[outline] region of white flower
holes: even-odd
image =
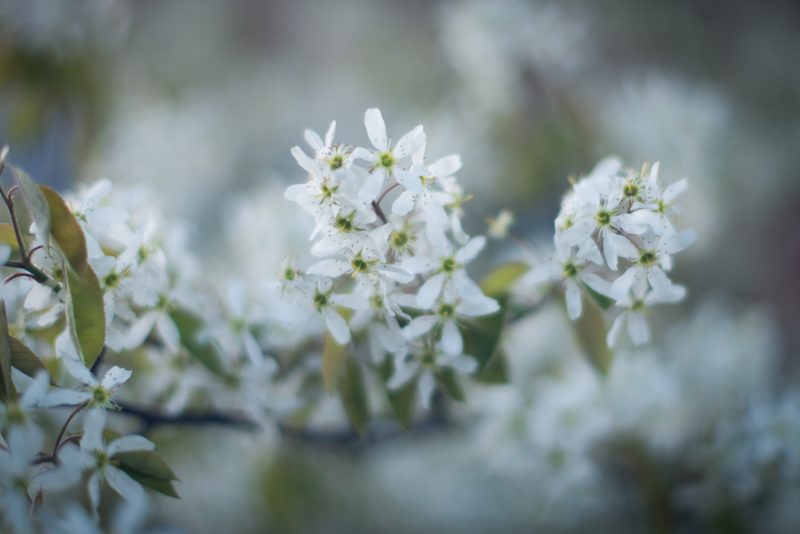
[[[635,262],[618,278],[612,283],[610,296],[618,300],[624,297],[631,288],[637,286],[643,286],[649,284],[658,299],[668,301],[679,299],[682,294],[680,287],[673,284],[666,275],[665,270],[671,269],[671,259],[670,255],[682,251],[694,242],[697,234],[692,230],[686,229],[674,235],[664,236],[656,240],[652,239],[643,239],[643,246],[641,250],[637,250],[635,255],[626,256]]]
[[[395,370],[387,385],[391,389],[398,389],[413,379],[418,378],[417,393],[420,404],[425,409],[429,409],[431,398],[436,386],[436,374],[443,369],[450,368],[462,374],[472,374],[477,368],[477,362],[473,357],[457,353],[448,353],[439,345],[430,348],[416,347],[411,354],[407,352],[401,352],[395,356]]]
[[[674,302],[683,298],[686,292],[682,286],[674,286],[673,298],[669,300],[661,300],[655,293],[644,288],[639,288],[626,294],[616,302],[616,306],[624,309],[615,319],[606,337],[608,346],[612,348],[618,346],[621,334],[626,330],[632,342],[636,345],[642,345],[650,341],[650,329],[645,316],[646,309],[659,303]]]
[[[136,435],[123,436],[106,444],[103,438],[103,431],[105,426],[106,412],[102,410],[92,410],[87,414],[79,450],[71,446],[64,447],[60,453],[63,463],[78,466],[91,472],[88,482],[88,486],[91,508],[96,511],[100,501],[100,483],[104,478],[114,490],[125,499],[134,503],[142,500],[146,497],[142,486],[121,469],[111,464],[116,454],[127,452],[140,451],[149,451],[154,449],[154,444],[146,438]]]
[[[440,254],[432,257],[418,256],[406,259],[402,264],[403,269],[416,274],[434,273],[421,287],[417,295],[417,303],[420,308],[427,309],[431,308],[441,293],[446,284],[453,286],[455,298],[464,298],[469,299],[482,294],[479,287],[469,277],[463,268],[476,257],[484,247],[486,242],[485,237],[479,236],[473,238],[462,247],[454,253],[451,246],[443,249],[439,249]]]
[[[568,316],[574,320],[581,316],[582,308],[581,284],[585,284],[598,293],[605,295],[610,294],[610,283],[588,269],[586,253],[579,250],[575,252],[572,248],[563,245],[557,247],[551,263],[537,265],[523,277],[522,283],[530,285],[536,285],[546,282],[560,282],[564,284]]]
[[[432,314],[421,315],[412,319],[403,329],[405,335],[409,340],[423,335],[435,329],[440,330],[439,339],[443,350],[449,354],[461,354],[463,350],[463,339],[457,323],[458,318],[472,318],[492,314],[499,310],[499,305],[495,300],[482,296],[481,298],[466,300],[457,300],[450,302],[444,301],[440,302]]]
[[[71,376],[78,380],[84,387],[80,389],[59,388],[48,392],[40,402],[40,406],[47,407],[87,403],[88,407],[103,410],[114,407],[113,399],[118,388],[130,378],[132,372],[114,365],[107,371],[101,380],[98,380],[77,356],[66,331],[57,338],[57,350],[62,353],[62,360]]]
[[[393,148],[386,133],[386,126],[379,108],[370,108],[365,112],[364,122],[369,139],[375,150],[357,148],[353,153],[353,158],[365,160],[373,164],[370,180],[365,183],[359,195],[362,200],[371,201],[378,197],[386,176],[393,176],[398,164],[403,160],[425,147],[425,135],[422,125],[418,126],[402,136]]]

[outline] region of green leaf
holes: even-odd
[[[156,479],[176,481],[178,478],[162,457],[153,451],[130,451],[116,454],[113,458],[119,467],[128,471],[133,471]]]
[[[610,368],[613,358],[613,353],[606,343],[607,327],[603,313],[598,304],[591,298],[583,296],[582,314],[576,321],[570,321],[577,340],[583,351],[585,356],[595,369],[602,375],[606,375]]]
[[[495,298],[499,298],[507,295],[512,286],[531,268],[525,262],[510,262],[497,267],[482,279],[480,286],[485,295]]]
[[[21,372],[30,377],[35,377],[38,372],[43,371],[47,372],[47,369],[42,361],[33,353],[31,349],[22,342],[13,336],[9,336],[9,341],[11,352],[11,366],[17,369]],[[57,385],[50,379],[51,385]]]
[[[437,382],[443,391],[450,397],[455,400],[462,402],[467,400],[460,382],[454,370],[448,368],[444,368],[437,371],[436,376]]]
[[[0,397],[5,401],[12,400],[16,400],[18,396],[11,375],[11,355],[10,338],[8,332],[8,326],[4,300],[0,300]]]
[[[82,275],[79,274],[69,266],[65,265],[66,277],[66,285],[68,293],[67,306],[67,317],[72,337],[80,354],[87,365],[90,369],[104,348],[105,341],[105,318],[103,292],[94,271],[87,265]]]
[[[199,335],[204,325],[203,321],[193,313],[181,308],[175,308],[170,311],[170,316],[174,322],[180,334],[181,345],[196,359],[210,371],[218,376],[228,378],[228,376],[219,353],[217,349],[213,343],[209,341],[201,341]]]
[[[13,252],[18,251],[18,243],[15,232],[12,225],[8,223],[0,223],[0,244],[5,244],[9,246]]]
[[[363,371],[359,362],[355,358],[349,357],[345,361],[344,371],[340,380],[339,389],[339,394],[340,400],[345,411],[352,426],[358,433],[363,435],[370,418],[370,410],[368,397],[364,381]]]
[[[509,373],[506,353],[502,350],[496,350],[492,357],[480,371],[475,374],[475,379],[480,382],[488,384],[507,384],[509,381]]]
[[[586,284],[580,284],[586,292],[594,301],[600,308],[604,310],[608,310],[615,302],[614,300],[607,296],[597,292]]]
[[[41,184],[40,189],[49,207],[50,229],[51,236],[59,246],[70,266],[82,277],[88,267],[88,256],[85,238],[82,228],[62,197],[54,189]]]
[[[152,490],[167,496],[180,499],[180,496],[175,489],[172,481],[148,476],[135,471],[130,471],[124,468],[122,468],[129,476],[144,486]]]
[[[378,368],[379,375],[384,384],[385,392],[394,416],[397,421],[406,428],[410,427],[416,413],[417,387],[417,383],[418,379],[416,377],[397,389],[390,389],[386,384],[391,378],[394,372],[394,364],[392,358],[385,358],[381,363]]]
[[[501,309],[498,313],[488,316],[465,321],[460,327],[464,341],[464,353],[474,357],[478,362],[478,372],[484,368],[490,360],[499,346],[504,325],[505,311],[505,299],[498,299]]]
[[[322,358],[322,373],[325,389],[329,394],[333,394],[336,390],[347,359],[347,347],[336,342],[330,334],[325,334]]]
[[[29,215],[33,222],[36,223],[38,239],[44,243],[47,242],[50,230],[49,208],[48,204],[41,191],[31,177],[24,171],[18,167],[10,166],[13,173],[21,194],[28,209]]]

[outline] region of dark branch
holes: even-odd
[[[145,431],[161,425],[202,426],[226,426],[251,431],[259,430],[260,424],[240,414],[229,414],[213,411],[188,411],[175,414],[167,414],[151,409],[136,406],[122,402],[117,402],[122,414],[128,415],[140,419],[144,426]]]

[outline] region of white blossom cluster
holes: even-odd
[[[356,147],[334,142],[336,123],[332,122],[323,139],[310,129],[304,136],[312,151],[310,156],[297,146],[292,149],[293,156],[308,176],[306,183],[290,186],[284,195],[314,217],[311,253],[321,259],[302,272],[290,261],[280,274],[288,321],[301,322],[312,316],[320,316],[338,344],[348,344],[356,333],[365,333],[373,360],[380,361],[391,353],[395,368],[388,385],[395,389],[418,377],[421,403],[427,406],[435,386],[435,373],[446,366],[466,375],[476,370],[474,355],[464,354],[464,343],[458,321],[493,313],[500,309],[496,301],[485,296],[466,272],[466,267],[485,246],[485,237],[469,237],[461,227],[462,205],[466,198],[455,176],[462,166],[459,155],[446,156],[429,163],[426,159],[426,137],[421,125],[392,142],[379,109],[367,109],[364,120],[371,147]]]
[[[649,341],[650,331],[644,315],[648,307],[656,304],[676,302],[685,297],[685,288],[672,282],[667,274],[672,268],[672,255],[686,249],[697,237],[692,229],[677,230],[674,219],[679,212],[676,200],[689,184],[685,178],[664,188],[658,179],[659,162],[649,168],[645,165],[639,173],[625,170],[619,160],[611,158],[600,162],[589,175],[576,182],[564,198],[555,223],[554,254],[550,263],[537,265],[525,276],[525,283],[559,282],[564,286],[568,316],[574,320],[582,315],[582,293],[591,292],[612,299],[620,310],[607,336],[607,342],[611,347],[617,344],[624,330],[636,345]]]

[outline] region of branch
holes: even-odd
[[[161,425],[202,426],[211,426],[215,425],[232,427],[250,431],[260,430],[260,424],[240,414],[229,414],[210,410],[204,411],[188,411],[175,414],[168,414],[152,409],[136,406],[123,402],[116,402],[122,413],[140,419],[144,426],[145,431]]]

